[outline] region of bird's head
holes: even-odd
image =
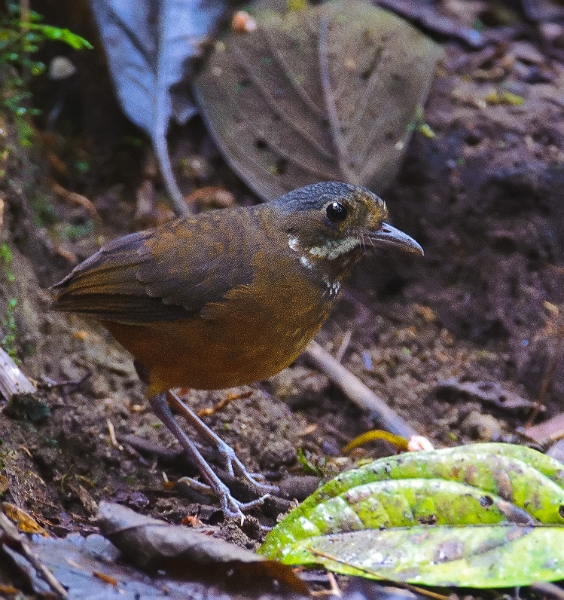
[[[301,188],[283,196],[273,202],[280,214],[282,228],[287,237],[287,242],[290,249],[299,255],[299,260],[305,268],[316,269],[320,268],[334,278],[346,273],[361,256],[366,248],[388,248],[423,255],[423,249],[413,238],[387,223],[388,212],[385,202],[369,190],[358,186],[336,182],[323,182]]]

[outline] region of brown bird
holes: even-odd
[[[323,182],[295,190],[271,202],[255,206],[218,210],[180,218],[153,229],[127,235],[104,246],[53,288],[57,295],[53,309],[95,317],[133,355],[139,377],[148,384],[147,395],[153,411],[171,431],[198,466],[205,481],[218,495],[224,514],[241,517],[242,511],[258,502],[243,504],[232,497],[226,485],[219,479],[175,419],[169,404],[219,447],[231,474],[235,469],[249,482],[264,493],[273,490],[249,475],[230,447],[219,439],[170,389],[179,386],[210,390],[245,385],[270,377],[292,363],[315,335],[331,311],[343,279],[369,247],[390,248],[422,254],[422,249],[415,240],[385,222],[388,214],[385,202],[367,189],[343,183]]]

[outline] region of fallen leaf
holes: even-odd
[[[264,587],[272,591],[284,588],[290,592],[306,594],[307,589],[304,583],[286,566],[224,541],[186,527],[171,525],[159,520],[137,514],[132,510],[117,504],[102,502],[99,508],[99,526],[104,535],[116,545],[129,560],[140,568],[151,573],[165,571],[167,575],[183,579],[193,579],[211,581],[218,585],[237,582],[244,582],[245,587]]]
[[[188,211],[172,171],[166,140],[169,123],[173,119],[180,124],[186,123],[196,112],[189,93],[189,79],[192,73],[192,60],[202,53],[202,43],[208,39],[225,9],[225,3],[220,0],[210,2],[202,0],[151,0],[140,2],[133,0],[90,0],[91,5],[108,59],[111,74],[120,104],[127,116],[150,137],[160,165],[162,175],[173,201],[175,210],[182,215]]]
[[[381,459],[356,470],[346,472],[324,485],[285,518],[267,537],[259,552],[264,555],[293,565],[322,565],[338,573],[429,585],[477,587],[481,588],[521,586],[537,581],[557,580],[564,578],[564,467],[557,461],[529,448],[507,444],[478,444],[469,446],[407,454]]]
[[[258,24],[255,30],[244,34],[231,31],[216,46],[213,54],[194,83],[195,94],[203,117],[230,165],[264,199],[272,199],[298,187],[322,180],[341,180],[370,187],[379,193],[393,181],[429,90],[441,48],[405,21],[364,1],[329,2],[313,8],[281,14],[260,8],[268,5],[263,2],[250,11]]]

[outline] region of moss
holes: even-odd
[[[17,338],[17,328],[15,316],[17,301],[15,298],[10,298],[7,303],[6,312],[2,321],[2,327],[5,333],[1,341],[1,345],[9,356],[18,364],[19,360],[17,356],[17,346],[16,342]]]
[[[0,342],[2,346],[8,354],[14,361],[18,362],[16,341],[17,337],[17,328],[15,315],[18,302],[16,298],[8,298],[5,313],[2,319],[1,324],[4,334]],[[0,246],[0,267],[4,280],[9,283],[13,283],[15,280],[12,263],[13,259],[12,253],[7,243],[2,243]]]

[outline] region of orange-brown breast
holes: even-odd
[[[233,288],[220,301],[207,304],[199,314],[182,320],[151,322],[139,326],[107,321],[103,323],[112,334],[149,372],[149,396],[174,387],[184,386],[199,389],[219,389],[252,383],[275,374],[287,366],[300,354],[328,316],[332,303],[325,300],[320,289],[297,272],[301,267],[287,258],[278,260],[275,268],[266,264],[267,260],[264,253],[258,252],[253,259],[254,277],[251,284]]]

